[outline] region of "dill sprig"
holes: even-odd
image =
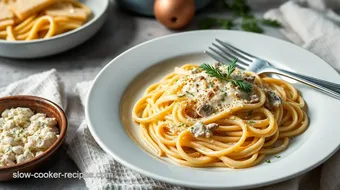
[[[251,19],[247,18],[243,18],[241,26],[244,31],[246,31],[258,33],[263,33],[263,29],[259,26],[256,19],[250,18]]]
[[[230,78],[231,74],[235,71],[236,63],[238,60],[239,59],[235,58],[228,67],[227,70],[227,78]]]
[[[250,92],[252,88],[252,87],[249,83],[245,82],[242,80],[231,80],[231,81],[235,86],[239,86],[242,90],[246,92]]]
[[[212,66],[208,64],[203,64],[199,67],[206,72],[209,76],[217,78],[220,80],[224,80],[225,81],[230,82],[234,85],[240,87],[240,89],[246,92],[250,92],[252,88],[252,85],[242,80],[238,80],[234,79],[231,78],[231,75],[235,70],[237,59],[234,59],[227,69],[227,73],[225,74],[222,73],[219,69]]]
[[[240,25],[242,30],[251,32],[260,33],[264,32],[262,26],[267,26],[277,28],[282,27],[280,22],[276,20],[270,19],[260,19],[256,18],[253,14],[250,6],[248,5],[247,0],[234,0],[227,2],[224,0],[215,0],[217,7],[218,5],[218,10],[225,10],[229,12],[232,12],[234,16],[230,18],[205,18],[199,21],[199,29],[207,29],[215,27],[226,29],[233,29],[234,27],[239,25],[236,19],[241,17],[242,21]]]
[[[273,27],[277,27],[278,28],[282,27],[280,22],[276,20],[270,19],[262,19],[262,24]]]
[[[219,69],[215,68],[212,66],[208,64],[204,64],[206,63],[203,64],[199,67],[204,70],[209,76],[217,78],[221,80],[225,80],[226,78],[227,77],[223,74],[222,73]]]
[[[235,0],[231,3],[230,7],[232,11],[233,11],[235,15],[240,16],[247,16],[251,14],[250,11],[251,13],[251,7],[247,4],[246,0]]]

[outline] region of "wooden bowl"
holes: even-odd
[[[63,110],[56,104],[46,99],[40,97],[34,96],[28,96],[24,95],[22,96],[11,96],[0,98],[0,114],[6,109],[20,107],[24,107],[29,108],[35,113],[45,113],[48,117],[52,117],[56,118],[57,122],[57,126],[59,130],[59,137],[54,144],[45,151],[45,152],[34,158],[25,162],[10,166],[0,168],[0,181],[7,181],[13,179],[13,173],[18,172],[32,172],[36,171],[41,170],[51,162],[48,162],[55,159],[51,159],[64,142],[66,137],[67,125],[67,119],[65,114]]]

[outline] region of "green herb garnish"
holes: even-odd
[[[230,29],[234,26],[233,21],[228,19],[219,19],[218,23],[221,25],[221,28],[229,30]]]
[[[199,66],[201,67],[200,68],[206,72],[209,76],[214,77],[215,77],[221,80],[225,80],[227,79],[225,75],[224,77],[224,75],[218,68],[214,68],[214,67],[208,64],[203,64]]]
[[[182,123],[178,125],[178,128],[184,127],[188,126],[184,123]]]
[[[248,122],[251,124],[255,124],[256,122],[252,120]]]
[[[186,91],[186,93],[194,97],[194,94],[188,91]]]
[[[242,90],[246,92],[250,92],[252,88],[252,87],[249,83],[245,82],[242,80],[237,80],[234,79],[230,81],[236,86],[239,86]]]
[[[227,78],[230,78],[231,74],[235,71],[236,65],[236,63],[238,60],[236,57],[228,67],[227,70]]]
[[[269,160],[265,160],[266,163],[271,163],[271,160],[267,159]]]
[[[185,95],[186,94],[182,94],[178,95],[178,97],[184,97]]]
[[[203,64],[199,67],[206,72],[209,76],[218,78],[219,80],[223,80],[229,82],[230,82],[236,86],[240,87],[240,89],[246,92],[250,92],[252,88],[251,84],[248,83],[242,80],[238,80],[234,79],[231,78],[231,75],[235,70],[237,59],[234,59],[227,69],[227,73],[225,74],[222,73],[218,68],[214,68],[214,67],[208,64]]]
[[[247,4],[246,0],[234,0],[231,4],[230,8],[231,8],[234,14],[238,16],[245,16],[250,15],[251,9],[251,7]]]
[[[213,88],[214,87],[214,83],[213,82],[209,82],[210,87]]]
[[[247,19],[243,19],[242,22],[241,26],[243,30],[251,32],[259,33],[263,33],[263,29],[259,26],[256,19],[251,19],[245,18]]]
[[[251,116],[253,112],[253,110],[252,110],[248,112],[248,116]]]
[[[262,24],[273,27],[277,27],[277,28],[281,27],[281,23],[276,20],[268,19],[263,19],[261,20]]]
[[[281,156],[277,156],[276,154],[275,158],[281,158]]]
[[[262,28],[259,24],[277,28],[282,26],[281,25],[277,20],[267,19],[256,19],[252,13],[251,7],[248,5],[246,0],[234,0],[230,2],[232,3],[228,3],[224,0],[219,0],[221,1],[215,1],[216,9],[219,10],[227,10],[232,12],[234,16],[230,19],[226,18],[205,18],[199,21],[199,28],[202,29],[206,29],[214,27],[219,27],[225,29],[232,29],[234,26],[235,20],[241,16],[242,20],[241,28],[246,31],[259,33],[263,33],[263,29]]]

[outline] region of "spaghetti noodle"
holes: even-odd
[[[143,97],[138,100],[133,109],[132,113],[134,121],[138,123],[142,132],[142,136],[146,144],[156,155],[167,157],[179,164],[192,167],[216,167],[245,168],[253,166],[262,161],[266,155],[277,154],[287,148],[291,137],[297,136],[305,131],[308,125],[308,117],[304,109],[305,103],[303,99],[292,85],[282,80],[259,76],[251,72],[241,71],[237,69],[230,75],[232,79],[245,81],[252,86],[251,91],[246,92],[231,82],[220,80],[211,76],[197,65],[188,64],[178,68],[174,72],[166,76],[159,82],[148,87]],[[213,67],[225,75],[228,69],[225,65],[217,64]]]
[[[10,40],[8,41],[27,40],[46,39],[78,28],[87,22],[92,13],[88,7],[75,0],[52,0],[47,2],[55,2],[53,3],[44,3],[48,1],[41,1],[41,6],[38,7],[44,7],[44,9],[36,9],[32,6],[30,14],[20,14],[15,12],[14,5],[20,1],[0,0],[0,9],[9,10],[13,10],[13,13],[9,12],[5,15],[7,20],[1,21],[0,17],[0,26],[2,22],[4,27],[0,28],[0,39]],[[24,0],[22,4],[30,4],[29,0]]]

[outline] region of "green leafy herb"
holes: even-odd
[[[252,110],[248,112],[248,116],[251,116],[253,112],[253,110]]]
[[[250,92],[252,88],[252,85],[242,80],[238,80],[234,79],[230,81],[236,86],[239,86],[242,90],[246,92]]]
[[[186,93],[192,96],[194,96],[194,94],[188,91],[186,91]]]
[[[182,94],[178,95],[178,97],[184,97],[185,95],[186,94]]]
[[[226,19],[221,19],[217,22],[221,25],[221,28],[226,29],[228,30],[232,28],[233,26],[234,25],[232,20]]]
[[[207,18],[200,20],[199,24],[199,28],[202,29],[206,29],[211,28],[217,26],[224,29],[230,29],[234,27],[234,20],[241,16],[242,19],[241,28],[246,31],[259,33],[263,33],[263,29],[261,28],[260,24],[276,28],[281,27],[281,23],[276,20],[268,19],[256,19],[252,13],[251,7],[248,5],[246,0],[234,0],[230,3],[228,4],[225,0],[221,0],[217,1],[218,0],[215,1],[215,5],[217,10],[227,10],[232,11],[234,17],[233,19],[221,18]]]
[[[214,67],[208,64],[203,63],[205,64],[200,65],[200,68],[206,72],[209,76],[214,77],[215,77],[221,80],[225,80],[226,78],[218,68],[214,68]]]
[[[265,160],[266,163],[271,163],[271,160],[267,159],[269,160]]]
[[[273,27],[277,27],[277,28],[281,27],[281,23],[276,20],[268,19],[263,19],[261,20],[262,24]]]
[[[209,82],[210,87],[213,88],[214,87],[214,83],[213,82]]]
[[[275,158],[281,158],[281,156],[277,156],[276,154]]]
[[[251,10],[250,6],[247,4],[246,0],[234,0],[231,5],[230,7],[234,13],[235,15],[240,16],[245,16],[250,14]]]
[[[212,66],[208,64],[203,64],[199,67],[206,72],[209,76],[218,78],[220,80],[224,80],[228,82],[230,82],[234,85],[240,87],[241,89],[242,90],[246,92],[250,92],[252,88],[252,85],[242,80],[239,80],[233,79],[230,77],[231,75],[235,70],[237,59],[234,59],[227,69],[227,74],[225,75],[217,68],[215,68]]]
[[[252,120],[248,122],[251,124],[255,124],[256,122]]]
[[[259,26],[256,19],[243,19],[242,22],[241,26],[243,30],[251,32],[259,33],[263,33],[263,29]]]
[[[227,70],[227,78],[230,78],[231,74],[235,71],[236,66],[236,62],[239,60],[236,58],[235,58],[228,67]]]
[[[184,123],[182,123],[178,125],[178,128],[185,127],[186,127],[186,124]]]

